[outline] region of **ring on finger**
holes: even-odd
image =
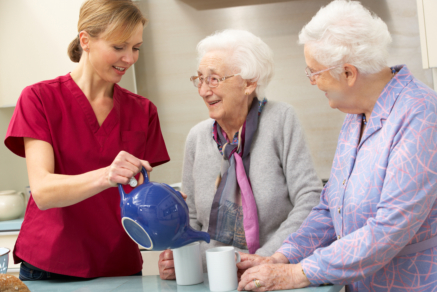
[[[261,286],[260,281],[257,279],[253,279],[254,283],[257,288],[260,288]]]
[[[136,187],[138,184],[138,183],[135,177],[131,177],[129,181],[129,185],[132,187]]]

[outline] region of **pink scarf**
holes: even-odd
[[[216,240],[225,244],[232,245],[244,249],[248,249],[251,254],[255,253],[260,246],[259,241],[259,226],[257,208],[250,181],[247,175],[250,167],[250,151],[253,138],[257,130],[259,116],[267,100],[260,102],[255,98],[252,103],[251,107],[245,122],[230,144],[225,133],[216,121],[213,126],[213,136],[223,157],[221,171],[218,182],[217,190],[212,204],[208,232],[212,239]]]

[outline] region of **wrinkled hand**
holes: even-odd
[[[275,259],[272,257],[264,257],[254,254],[250,254],[239,252],[241,259],[241,260],[237,265],[237,276],[240,281],[241,277],[246,270],[252,267],[265,264],[272,264],[276,263]]]
[[[280,290],[300,288],[306,287],[311,284],[301,271],[301,264],[292,265],[294,264],[265,264],[263,265],[259,265],[248,269],[242,276],[238,286],[239,291],[245,290],[248,291],[263,291]],[[260,288],[256,287],[254,280],[259,280]]]
[[[141,160],[130,154],[124,151],[120,151],[110,166],[105,169],[105,178],[107,182],[109,182],[110,186],[115,186],[119,183],[124,185],[129,183],[129,180],[141,171],[143,165],[148,173],[153,170],[148,161]]]
[[[159,255],[159,259],[158,263],[160,278],[164,280],[171,280],[176,279],[174,265],[174,261],[173,254],[171,250],[165,250]]]

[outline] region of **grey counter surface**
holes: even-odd
[[[9,231],[19,231],[21,228],[22,223],[24,219],[22,218],[17,219],[4,221],[0,221],[0,232]]]
[[[25,281],[24,283],[27,285],[31,292],[55,292],[59,291],[66,292],[91,292],[126,291],[169,292],[210,292],[209,287],[207,274],[204,274],[204,282],[200,284],[189,286],[178,286],[175,281],[169,280],[162,280],[157,276],[139,276],[98,278],[90,280],[80,281],[62,281],[58,280],[38,281]],[[343,286],[333,285],[335,286],[307,287],[309,288],[290,290],[280,290],[284,292],[288,291],[299,292],[339,292]]]

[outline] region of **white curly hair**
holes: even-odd
[[[273,53],[269,46],[258,37],[246,30],[228,29],[216,32],[200,41],[197,46],[198,58],[199,63],[204,55],[209,52],[218,50],[227,52],[230,57],[229,64],[233,65],[234,74],[239,72],[242,78],[257,83],[256,93],[258,98],[264,98],[266,88],[273,77],[274,69]]]
[[[335,0],[326,6],[321,8],[308,24],[304,26],[299,35],[299,44],[305,45],[314,59],[319,63],[327,67],[339,66],[345,63],[348,63],[356,67],[361,74],[371,74],[379,72],[387,65],[388,47],[392,40],[386,24],[377,16],[364,7],[359,1],[339,0]],[[330,71],[332,76],[338,79],[343,69],[339,67]]]

